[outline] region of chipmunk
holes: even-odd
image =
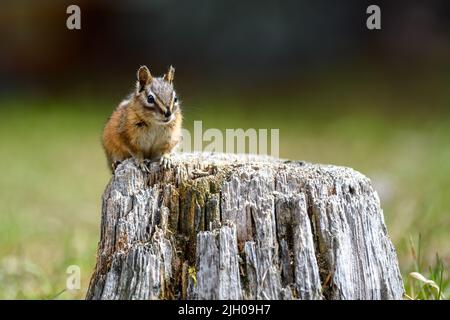
[[[128,158],[134,158],[143,171],[150,172],[144,160],[159,160],[163,168],[168,170],[172,165],[170,154],[181,138],[182,115],[180,108],[180,104],[173,85],[175,69],[171,66],[166,74],[162,77],[153,77],[146,66],[141,66],[137,72],[136,90],[127,99],[123,100],[112,114],[105,126],[103,133],[103,145],[107,158],[108,164],[113,173],[120,162]]]

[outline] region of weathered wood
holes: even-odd
[[[162,171],[157,163],[151,165],[151,172],[147,174],[140,171],[131,159],[120,164],[103,195],[101,233],[96,266],[86,298],[93,299],[401,299],[404,291],[395,251],[387,233],[378,197],[368,178],[349,168],[277,160],[267,157],[199,153],[174,155],[174,170]]]

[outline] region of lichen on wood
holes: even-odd
[[[401,299],[404,291],[395,251],[388,235],[378,197],[368,178],[350,168],[286,161],[260,156],[201,153],[185,153],[173,155],[174,167],[166,172],[156,163],[150,165],[150,173],[141,172],[132,159],[119,165],[103,195],[101,232],[96,265],[86,298],[91,299]]]

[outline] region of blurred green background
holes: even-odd
[[[136,67],[146,63],[154,74],[161,75],[169,64],[176,66],[175,84],[182,102],[186,128],[191,129],[195,120],[203,120],[203,128],[280,128],[280,157],[353,167],[371,178],[380,196],[389,233],[396,247],[407,287],[409,271],[419,271],[429,276],[428,266],[434,266],[437,252],[446,266],[450,261],[450,19],[448,1],[420,1],[378,2],[382,9],[382,30],[370,31],[365,28],[365,1],[287,1],[283,3],[260,1],[187,1],[182,4],[171,1],[130,1],[114,4],[98,1],[47,1],[37,2],[5,2],[0,16],[0,169],[0,299],[68,299],[84,297],[94,265],[99,232],[101,195],[110,177],[100,141],[104,123],[117,104],[134,87]],[[70,31],[65,27],[67,6],[73,3],[82,7],[82,30]],[[82,289],[64,293],[68,265],[78,265],[81,269]],[[448,284],[448,272],[446,268],[443,281]]]

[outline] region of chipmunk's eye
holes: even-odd
[[[179,102],[178,101],[178,99],[175,95],[174,102],[175,103]]]
[[[149,96],[148,94],[147,101],[149,104],[154,104],[155,102],[155,98],[154,96],[150,94]]]

